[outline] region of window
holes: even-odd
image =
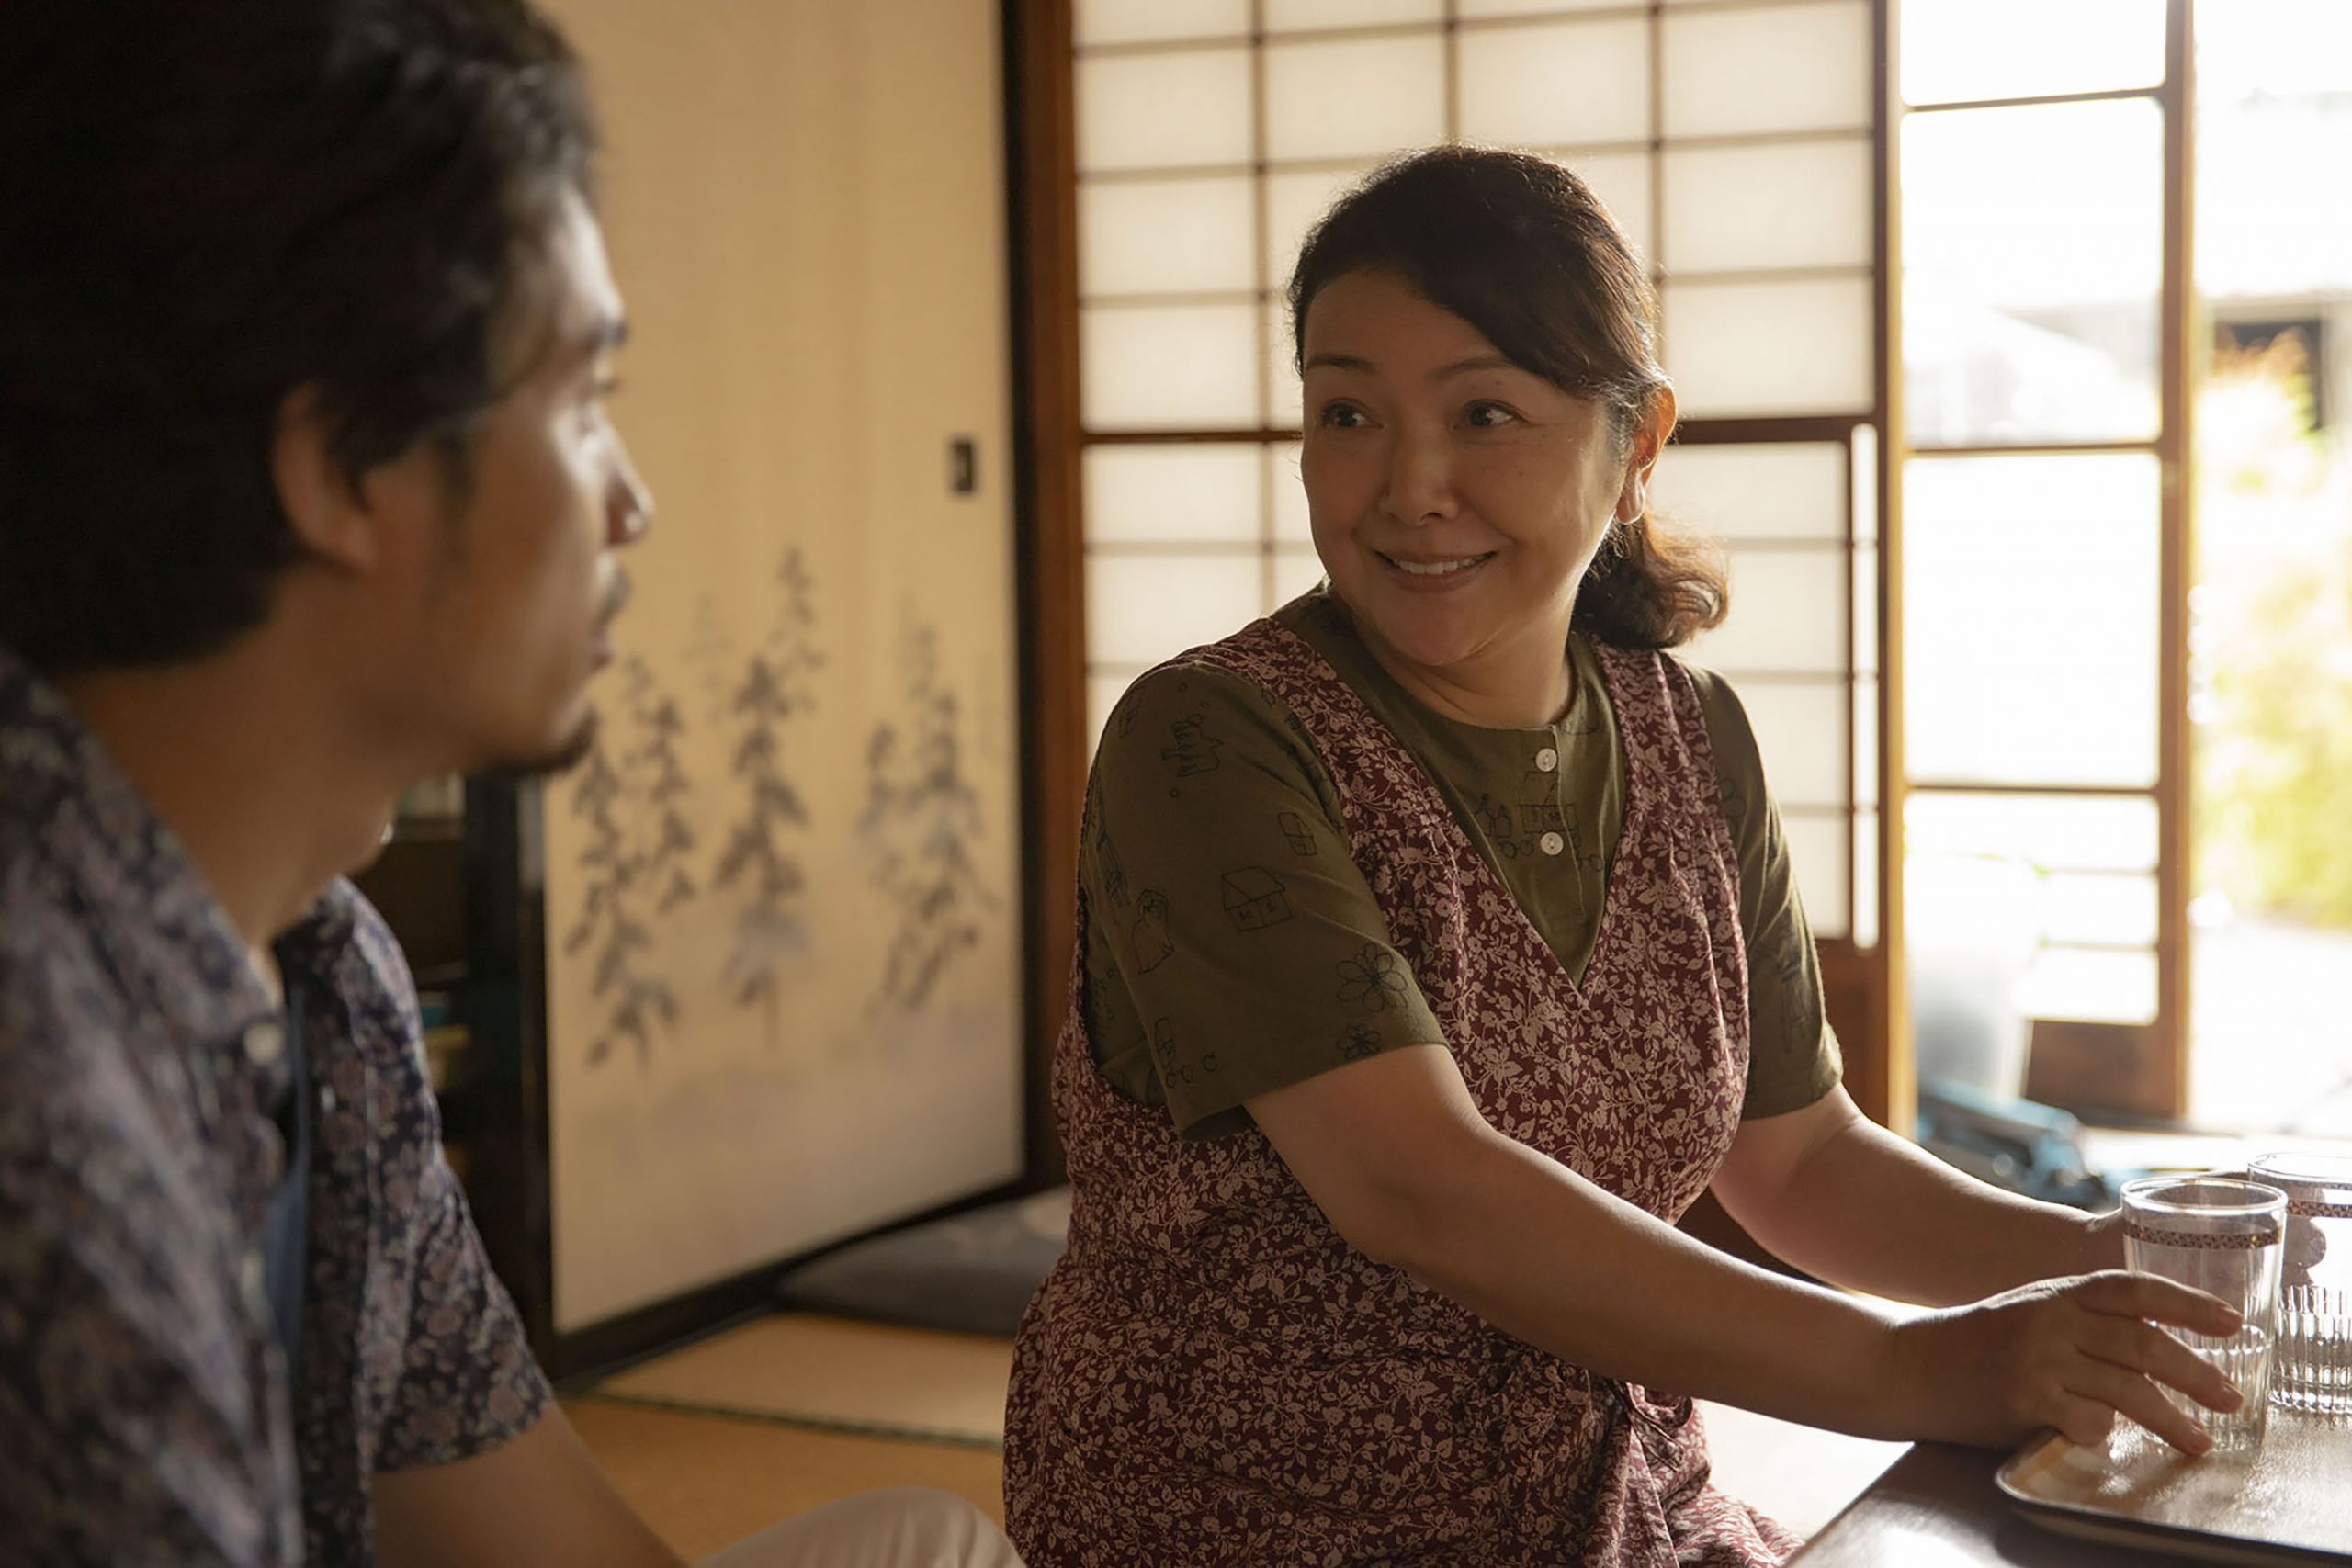
[[[1677,384],[1684,431],[1657,470],[1658,504],[1727,539],[1735,611],[1690,656],[1734,677],[1752,714],[1818,935],[1872,945],[1880,925],[1879,604],[1883,330],[1879,321],[1879,17],[1871,0],[1544,5],[1496,0],[1233,0],[1171,6],[1128,0],[1076,0],[1070,31],[1077,284],[1077,468],[1083,520],[1088,736],[1141,670],[1272,609],[1319,580],[1297,475],[1299,399],[1281,294],[1304,232],[1338,195],[1393,152],[1451,139],[1522,146],[1560,157],[1586,175],[1651,263],[1662,307],[1663,360]]]

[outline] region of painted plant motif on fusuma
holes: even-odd
[[[897,718],[875,727],[867,749],[868,788],[860,826],[875,864],[872,880],[892,908],[894,926],[873,1005],[912,1012],[923,1007],[961,953],[979,945],[981,913],[994,904],[971,860],[971,844],[982,829],[982,805],[966,773],[959,698],[942,680],[935,628],[910,623],[901,651],[903,684]]]
[[[816,642],[812,584],[797,548],[787,552],[777,578],[781,590],[777,614],[763,645],[751,655],[727,694],[723,719],[735,736],[729,768],[742,792],[743,808],[728,827],[712,878],[715,887],[743,898],[724,974],[736,1006],[760,1010],[770,1048],[779,1043],[782,976],[786,961],[808,949],[809,936],[803,916],[808,879],[793,845],[810,828],[809,813],[786,768],[794,721],[816,708],[814,679],[826,661]]]
[[[675,1029],[679,1012],[673,987],[649,962],[653,942],[651,923],[698,896],[687,862],[698,843],[682,806],[691,788],[678,759],[685,719],[645,660],[631,655],[621,667],[625,700],[603,725],[572,787],[570,810],[589,828],[577,864],[586,886],[582,912],[563,939],[567,954],[585,956],[592,966],[591,994],[605,1010],[586,1059],[593,1065],[604,1062],[622,1040],[631,1043],[643,1063],[658,1038]]]

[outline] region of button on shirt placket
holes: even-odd
[[[1532,760],[1534,766],[1539,772],[1548,774],[1556,774],[1560,756],[1555,748],[1547,746],[1536,751]],[[1564,852],[1566,842],[1562,834],[1555,829],[1541,835],[1537,845],[1547,857],[1556,857]],[[1556,780],[1554,788],[1556,795]]]

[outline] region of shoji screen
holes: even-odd
[[[1876,508],[1883,422],[1877,288],[1880,19],[1871,0],[1671,0],[1652,4],[1423,0],[1077,0],[1074,17],[1080,379],[1091,720],[1096,727],[1128,680],[1159,659],[1233,629],[1317,581],[1296,469],[1299,402],[1280,296],[1302,234],[1336,195],[1394,152],[1451,140],[1521,146],[1563,158],[1587,175],[1650,261],[1662,296],[1665,364],[1679,388],[1685,434],[1660,467],[1661,504],[1727,540],[1733,563],[1734,615],[1691,656],[1732,674],[1750,705],[1819,933],[1876,941],[1879,779]]]

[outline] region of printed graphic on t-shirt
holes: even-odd
[[[1249,866],[1225,874],[1220,883],[1223,906],[1238,930],[1248,931],[1261,930],[1289,921],[1294,916],[1283,882],[1263,867]]]

